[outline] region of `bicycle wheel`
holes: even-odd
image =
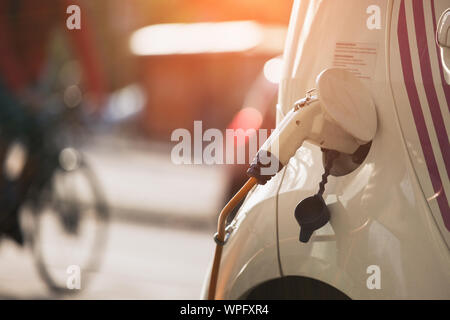
[[[86,287],[91,277],[98,269],[104,249],[107,233],[108,209],[105,200],[94,173],[76,151],[72,149],[65,149],[61,154],[65,152],[72,153],[68,159],[61,159],[64,163],[55,170],[51,178],[44,189],[40,192],[36,203],[28,206],[30,220],[26,229],[26,238],[30,244],[39,274],[50,290],[56,293],[75,293]],[[71,284],[71,272],[76,271],[80,271],[78,280]]]

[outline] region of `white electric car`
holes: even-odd
[[[330,213],[329,222],[316,230],[307,243],[299,241],[300,227],[293,213],[300,201],[317,193],[324,169],[323,153],[319,144],[306,141],[279,173],[264,185],[258,185],[251,190],[235,218],[227,229],[231,233],[224,247],[215,296],[219,299],[333,299],[337,298],[366,299],[450,299],[450,182],[450,148],[449,143],[450,121],[450,0],[300,0],[294,2],[284,56],[284,69],[279,91],[277,123],[281,122],[298,100],[317,86],[316,77],[328,68],[341,68],[353,74],[370,93],[377,112],[359,116],[375,117],[376,131],[371,142],[362,144],[354,154],[341,153],[333,163],[323,197]],[[341,118],[341,123],[351,118],[353,110],[344,106],[337,110],[333,117]],[[351,87],[346,94],[349,102],[354,101],[361,90]],[[203,297],[207,297],[209,275],[205,281]],[[327,92],[328,104],[332,105],[333,93]]]

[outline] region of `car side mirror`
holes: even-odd
[[[450,9],[447,9],[441,16],[439,20],[436,35],[436,42],[440,48],[441,54],[441,63],[444,70],[444,73],[447,84],[450,84]]]

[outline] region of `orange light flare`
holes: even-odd
[[[238,112],[233,119],[228,128],[236,131],[235,141],[235,145],[239,145],[246,144],[249,138],[247,134],[246,135],[247,130],[251,129],[258,130],[261,126],[263,122],[263,117],[260,111],[252,107],[245,107]],[[237,130],[241,128],[243,130]]]

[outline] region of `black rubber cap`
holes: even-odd
[[[303,200],[298,204],[295,210],[295,217],[300,226],[300,232],[299,241],[305,243],[309,241],[314,231],[324,226],[330,219],[330,214],[328,209],[321,195],[316,195],[311,197],[310,197]]]

